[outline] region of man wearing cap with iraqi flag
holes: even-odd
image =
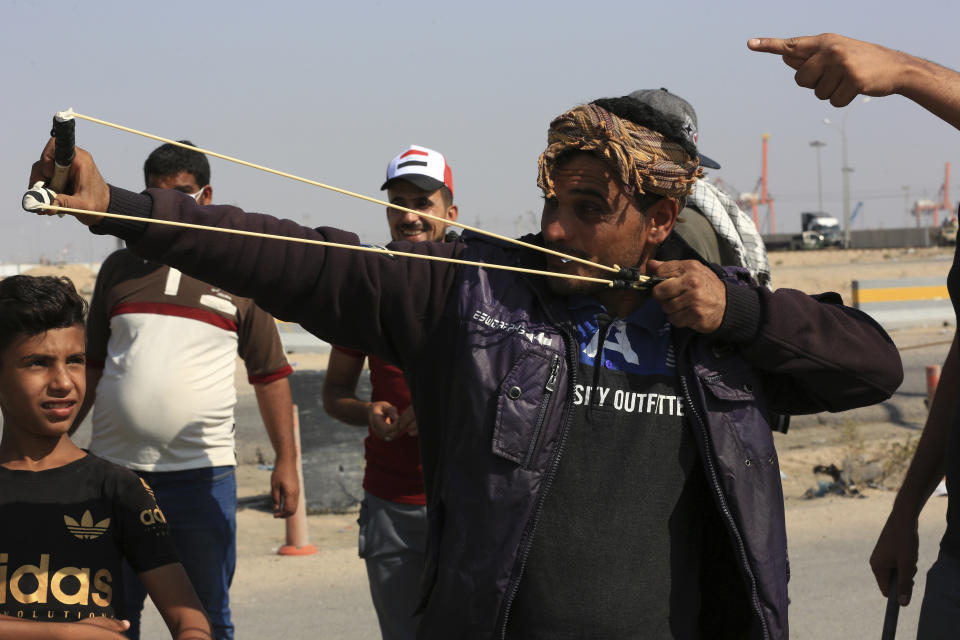
[[[369,428],[364,442],[366,463],[363,484],[365,494],[359,518],[359,554],[365,560],[371,594],[383,640],[413,640],[417,623],[414,612],[418,603],[427,533],[426,499],[418,447],[417,426],[409,392],[400,369],[375,356],[335,345],[331,352],[323,388],[324,407],[328,414],[345,423]],[[451,170],[442,154],[428,148],[412,145],[390,160],[381,190],[386,190],[391,204],[426,213],[442,219],[456,220],[459,210],[453,202],[453,183]],[[387,207],[386,214],[392,240],[409,242],[442,241],[446,238],[446,225],[408,212]],[[357,387],[365,359],[369,360],[372,393],[369,402],[357,397]]]

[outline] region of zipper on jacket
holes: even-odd
[[[687,405],[689,409],[695,418],[702,435],[706,452],[704,459],[711,483],[711,487],[715,492],[719,499],[722,515],[729,528],[733,532],[737,545],[737,551],[744,570],[749,579],[753,606],[761,624],[764,639],[771,638],[762,610],[756,583],[756,579],[750,566],[742,536],[731,513],[719,481],[714,463],[712,443],[705,423],[692,399],[685,373],[680,373],[679,377]]]
[[[568,364],[570,383],[570,399],[565,408],[560,438],[556,452],[547,471],[535,510],[528,527],[528,533],[519,551],[520,559],[520,565],[507,588],[504,606],[504,614],[499,636],[502,640],[506,640],[506,633],[510,610],[518,589],[531,548],[532,542],[542,509],[553,481],[564,449],[568,431],[573,416],[572,405],[572,393],[577,381],[577,348],[578,344],[571,330],[561,327],[561,332],[564,333]],[[559,361],[556,366],[559,372]]]
[[[552,357],[550,373],[547,381],[545,385],[539,408],[532,439],[523,463],[523,467],[528,469],[535,453],[539,448],[542,435],[542,429],[546,416],[550,400],[554,392],[560,368],[560,356],[555,353]]]

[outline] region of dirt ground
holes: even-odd
[[[861,506],[870,511],[865,503],[872,499],[887,509],[905,470],[905,464],[894,464],[892,474],[876,486],[861,485],[858,495],[863,498],[832,496],[812,499],[804,496],[808,489],[818,487],[818,483],[831,481],[827,475],[813,473],[813,468],[818,465],[842,465],[845,459],[862,454],[869,461],[889,460],[891,447],[917,441],[920,432],[888,423],[873,424],[827,425],[790,430],[789,434],[774,434],[783,478],[782,483],[786,506],[793,527],[820,527],[824,505],[834,505],[845,521],[854,518]],[[349,558],[356,558],[356,511],[343,514],[308,516],[308,525],[311,541],[326,553],[346,549],[350,551]],[[285,543],[285,525],[257,507],[242,509],[240,516],[242,536],[241,555],[243,548],[276,550]],[[253,465],[245,465],[238,468],[238,498],[243,503],[265,495],[269,482],[269,472]],[[809,514],[815,519],[807,524],[805,514]]]
[[[779,251],[769,253],[773,288],[793,288],[809,293],[832,291],[840,293],[846,303],[850,304],[852,292],[852,280],[887,279],[913,277],[941,277],[945,279],[952,263],[953,247],[930,247],[929,248],[799,251]]]
[[[67,265],[52,265],[36,267],[25,272],[24,275],[37,276],[66,276],[71,280],[79,293],[89,299],[93,291],[96,275],[87,265],[71,264]]]
[[[840,292],[846,302],[851,298],[851,281],[859,279],[887,279],[905,277],[945,277],[950,268],[953,251],[953,247],[929,247],[925,248],[843,250],[832,249],[815,251],[786,251],[770,252],[769,259],[775,288],[785,287],[798,289],[810,293],[833,291]],[[71,278],[81,294],[89,296],[93,289],[95,274],[85,265],[72,264],[38,267],[30,271],[27,275],[65,275]]]

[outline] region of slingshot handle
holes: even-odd
[[[51,131],[51,135],[55,140],[54,158],[55,162],[53,175],[49,182],[48,187],[55,192],[62,191],[66,183],[70,167],[75,157],[75,121],[72,108],[55,114]]]

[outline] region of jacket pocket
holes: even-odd
[[[748,367],[734,367],[720,373],[709,371],[700,372],[699,377],[705,393],[708,414],[720,421],[735,447],[739,463],[747,467],[761,468],[772,465],[775,461],[775,451],[768,417],[765,410],[761,382],[755,371]],[[712,436],[716,439],[721,435],[714,432]]]
[[[753,375],[746,372],[717,373],[705,372],[700,374],[700,379],[705,390],[717,400],[732,402],[754,402],[756,398],[756,382]]]
[[[492,453],[528,468],[534,456],[539,449],[559,375],[562,360],[560,354],[526,351],[518,359],[499,388],[497,409],[492,446]]]

